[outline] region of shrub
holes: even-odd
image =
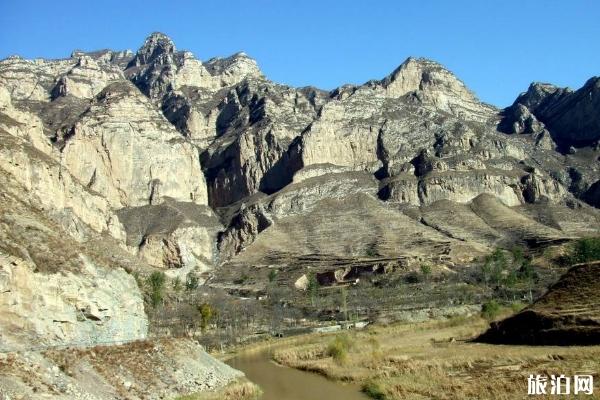
[[[199,280],[197,276],[192,272],[189,272],[186,276],[186,290],[190,291],[193,290],[197,289],[199,285]]]
[[[350,338],[347,334],[338,334],[331,343],[330,342],[327,348],[327,354],[333,358],[337,363],[342,364],[347,360],[348,353],[352,346],[352,342]]]
[[[381,345],[379,341],[375,337],[371,337],[368,341],[370,346],[371,346],[371,357],[373,361],[380,361],[383,357],[383,353],[381,349]]]
[[[214,317],[215,317],[216,313],[215,309],[209,304],[208,303],[204,303],[198,307],[201,317],[201,328],[202,332],[204,332]]]
[[[504,271],[508,268],[508,260],[503,250],[498,248],[494,252],[489,255],[485,257],[484,263],[481,267],[481,270],[484,281],[487,285],[490,280],[496,281],[494,282],[499,286],[503,278]]]
[[[149,276],[148,281],[151,290],[150,295],[151,304],[155,309],[163,300],[163,294],[164,286],[166,279],[165,273],[156,271]]]
[[[173,290],[176,292],[178,292],[180,291],[182,287],[181,280],[179,276],[176,276],[172,283]]]
[[[369,244],[365,250],[365,256],[370,257],[375,257],[379,256],[379,252],[377,251],[376,244],[374,243],[370,244]]]
[[[308,294],[311,300],[311,305],[314,307],[316,303],[316,299],[319,286],[319,283],[314,273],[309,273],[308,276],[307,294]]]
[[[583,238],[578,240],[572,244],[570,251],[566,258],[569,264],[573,264],[582,263],[600,260],[600,237],[591,237],[589,238]]]
[[[523,248],[524,247],[516,246],[511,249],[511,253],[513,258],[513,265],[517,266],[522,265],[525,260],[526,260],[525,256],[525,252]]]
[[[384,390],[380,384],[373,380],[369,380],[362,385],[362,391],[368,396],[376,400],[385,400],[386,396]]]
[[[276,279],[278,274],[277,270],[273,269],[272,268],[269,272],[268,277],[269,282],[273,283]]]
[[[247,283],[250,279],[250,277],[245,271],[238,279],[234,280],[234,283],[239,284],[243,284]]]
[[[534,281],[538,277],[536,272],[532,265],[530,260],[526,258],[517,272],[519,279],[527,281]]]
[[[482,305],[482,309],[481,313],[482,317],[489,321],[493,320],[498,317],[501,311],[501,307],[499,303],[492,299]]]
[[[431,275],[432,269],[430,265],[424,264],[420,267],[422,275],[426,278],[427,278]]]

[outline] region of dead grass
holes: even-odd
[[[258,386],[244,378],[231,383],[221,390],[212,392],[205,392],[182,396],[179,397],[175,400],[256,400],[261,396],[262,392]]]
[[[448,399],[506,399],[525,398],[527,393],[527,377],[531,374],[563,374],[570,376],[577,374],[594,374],[596,386],[600,380],[600,346],[576,347],[549,347],[503,346],[472,343],[466,341],[487,329],[487,322],[479,318],[460,319],[416,324],[401,324],[384,327],[373,327],[365,331],[351,333],[354,345],[343,364],[336,362],[328,355],[326,350],[332,336],[316,336],[311,340],[275,351],[274,358],[279,363],[300,369],[320,373],[332,379],[359,382],[373,398],[386,399],[412,399],[425,398]]]

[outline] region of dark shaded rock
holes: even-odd
[[[520,95],[513,105],[504,110],[498,128],[505,133],[531,133],[539,128],[539,122],[543,123],[550,131],[554,140],[562,147],[568,150],[572,154],[571,147],[593,146],[600,137],[600,77],[594,77],[587,81],[584,86],[576,91],[547,84],[535,83],[530,86],[527,92]]]
[[[587,203],[595,207],[600,208],[600,180],[598,180],[589,187],[586,191],[582,197]]]

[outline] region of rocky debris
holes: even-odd
[[[394,263],[390,262],[364,262],[364,264],[356,263],[359,265],[347,266],[342,268],[320,272],[316,274],[316,278],[320,286],[331,286],[350,283],[354,284],[359,282],[362,277],[370,277],[377,274],[384,274],[390,272],[394,269]]]
[[[183,395],[216,390],[239,378],[244,377],[242,373],[211,357],[196,343],[189,340],[173,339],[158,341],[143,341],[117,346],[98,346],[85,349],[53,349],[34,352],[4,353],[0,355],[0,394],[12,398],[25,395],[29,398],[41,398],[48,394],[57,399],[155,399],[172,398]]]
[[[574,266],[539,299],[519,313],[504,320],[492,323],[490,329],[476,339],[477,341],[491,343],[539,345],[600,345],[600,311],[598,304],[600,290],[598,278],[600,271],[600,262],[592,262]]]
[[[304,291],[308,289],[309,282],[308,278],[306,274],[302,274],[294,283],[294,286],[296,289]]]

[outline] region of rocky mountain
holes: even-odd
[[[146,336],[148,319],[133,275],[161,269],[172,278],[194,271],[208,284],[220,287],[235,285],[229,277],[232,271],[250,271],[260,277],[269,269],[327,268],[384,263],[409,266],[428,261],[449,267],[466,264],[495,247],[519,243],[532,246],[600,233],[600,130],[597,77],[576,91],[535,83],[504,111],[483,103],[449,70],[430,60],[409,58],[387,77],[360,85],[345,85],[329,92],[311,87],[295,88],[268,81],[252,58],[243,53],[202,61],[175,46],[169,37],[154,32],[137,51],[75,51],[69,58],[58,60],[26,60],[16,56],[0,61],[0,169],[2,208],[0,231],[0,320],[3,344],[58,343],[74,340],[93,344],[109,334],[129,340]],[[34,290],[39,293],[39,305],[26,302]],[[38,307],[45,307],[48,319],[37,321]]]

